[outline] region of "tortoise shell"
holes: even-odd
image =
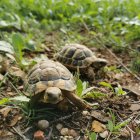
[[[62,90],[70,91],[74,91],[76,89],[76,85],[74,80],[73,77],[73,76],[67,68],[58,62],[57,62],[50,60],[43,60],[34,66],[30,71],[27,77],[27,87],[31,93],[40,93],[40,92],[48,87],[57,87]]]
[[[76,44],[67,44],[69,45],[65,45],[60,52],[55,55],[55,58],[60,62],[66,66],[71,67],[72,67],[75,68],[73,67],[85,68],[91,65],[92,62],[97,60],[97,58],[93,52],[85,46],[84,45]]]

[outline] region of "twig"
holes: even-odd
[[[70,118],[76,114],[77,114],[81,111],[75,111],[77,112],[73,112],[72,114],[59,118],[56,120],[50,122],[51,124],[54,123],[65,120]]]
[[[51,138],[52,133],[53,129],[51,126],[49,133],[47,137],[45,137],[45,140],[50,140]]]
[[[138,80],[140,81],[140,77],[139,77],[135,74],[123,64],[113,52],[105,46],[103,42],[96,37],[94,37],[98,43],[106,49],[115,59],[119,62],[122,67],[123,67],[132,75]]]
[[[14,127],[12,127],[13,130],[22,138],[24,139],[22,140],[30,140],[28,139],[18,130]]]
[[[119,135],[115,137],[110,140],[115,140],[121,136],[122,135]]]
[[[3,77],[3,78],[0,82],[0,88],[3,83],[5,79],[6,80],[8,73],[8,71]]]
[[[109,139],[112,133],[110,131],[106,140],[110,140]]]
[[[139,104],[140,102],[140,101],[134,101],[130,102],[130,104]]]
[[[15,91],[20,95],[21,95],[21,92],[15,87],[11,81],[9,81],[9,82],[12,87],[12,89],[13,87]],[[8,72],[7,74],[10,78],[11,76],[11,74],[10,76]]]
[[[137,115],[134,119],[133,121],[137,121],[136,120],[140,115],[140,114],[137,114]]]

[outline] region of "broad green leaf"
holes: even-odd
[[[106,82],[100,82],[99,84],[105,87],[107,87],[111,89],[113,91],[114,91],[112,86],[110,86],[112,85]]]
[[[83,81],[85,82],[82,83],[83,87],[83,91],[87,89],[88,85],[88,82]]]
[[[115,93],[118,95],[123,95],[128,94],[124,91],[123,90],[122,88],[119,84],[118,87],[115,88]]]
[[[89,139],[92,140],[96,140],[96,134],[97,133],[93,132],[89,135]]]
[[[0,101],[0,105],[3,105],[9,102],[10,101],[9,98],[2,98]]]
[[[77,90],[76,88],[77,94],[80,98],[81,97],[83,89],[83,84],[81,80],[79,78],[76,83],[77,85]]]
[[[108,129],[112,132],[114,128],[114,126],[113,122],[109,120],[107,125]]]
[[[22,51],[24,47],[24,42],[21,35],[18,33],[14,34],[13,33],[12,40],[12,44],[13,44],[16,55],[17,60],[21,62],[23,57],[23,52]]]
[[[17,97],[10,98],[10,100],[14,100],[24,102],[29,102],[30,99],[25,96],[15,96]]]

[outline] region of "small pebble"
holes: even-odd
[[[56,129],[59,131],[61,131],[61,130],[63,127],[63,125],[59,123],[59,124],[56,125]]]
[[[42,120],[38,121],[38,124],[37,125],[40,130],[44,130],[48,128],[49,126],[49,122],[46,120]]]
[[[68,135],[69,129],[67,128],[62,128],[60,132],[61,134],[61,135],[65,136]]]
[[[34,135],[34,140],[44,140],[45,139],[44,132],[39,130],[35,132]]]
[[[105,131],[99,134],[101,136],[99,137],[106,138],[107,137],[109,133],[107,132],[109,131]]]
[[[87,111],[83,111],[82,114],[84,116],[90,115],[91,114]]]

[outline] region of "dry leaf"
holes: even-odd
[[[7,125],[9,126],[14,126],[18,121],[22,119],[23,118],[19,115],[15,115],[17,116],[14,116],[10,123],[10,124]]]
[[[9,131],[5,130],[0,130],[0,138],[3,137],[9,137],[13,135],[14,134]],[[2,140],[2,139],[1,138],[1,140]]]
[[[1,109],[0,112],[3,116],[4,118],[7,117],[8,113],[13,109],[9,107],[5,107]]]
[[[92,131],[99,133],[104,132],[106,130],[106,126],[103,124],[97,121],[93,121],[92,124],[92,129],[91,127]]]
[[[12,96],[18,95],[16,94],[18,93],[9,91],[8,90],[7,95]]]
[[[111,119],[110,118],[106,116],[107,115],[103,113],[98,111],[91,111],[91,116],[97,119],[102,122],[109,122],[107,121]]]

